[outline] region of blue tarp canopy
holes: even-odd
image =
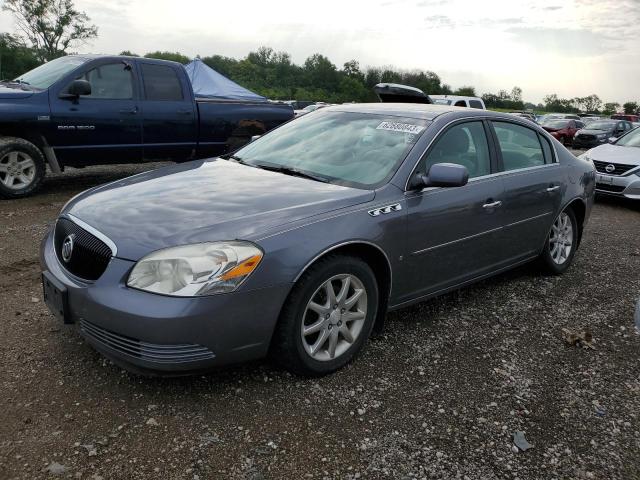
[[[259,95],[237,84],[214,70],[208,66],[199,59],[196,59],[184,66],[191,81],[196,97],[200,97],[233,100],[258,101],[268,101],[265,97]]]

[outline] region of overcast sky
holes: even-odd
[[[347,60],[357,59],[362,67],[391,65],[397,68],[433,70],[450,86],[474,85],[479,94],[520,86],[525,100],[539,102],[548,92],[569,98],[596,93],[604,101],[640,100],[640,0],[325,0],[318,2],[279,0],[249,0],[216,2],[209,0],[76,0],[76,6],[87,13],[99,28],[99,39],[79,48],[79,52],[112,53],[128,50],[142,54],[154,50],[179,51],[189,56],[218,54],[240,58],[262,45],[289,52],[299,65],[312,53],[322,53],[339,67]],[[3,11],[0,15],[0,31],[13,31],[13,21],[9,13]]]

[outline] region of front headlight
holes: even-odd
[[[264,253],[253,243],[242,241],[225,241],[223,242],[211,242],[168,248],[151,253],[137,262],[129,276],[127,283],[129,287],[155,293],[174,296],[198,296],[232,292],[256,269]]]
[[[578,159],[583,160],[588,162],[593,163],[592,160],[589,155],[590,151],[588,151],[582,154],[577,157]]]

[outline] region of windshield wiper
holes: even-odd
[[[252,166],[254,165],[249,164],[240,157],[232,154],[223,154],[225,155],[220,155],[219,158],[226,160],[232,160],[236,162],[244,165],[248,165]]]
[[[287,175],[310,179],[316,181],[324,183],[329,183],[329,179],[325,177],[309,173],[290,167],[278,165],[264,164],[253,164],[257,167],[266,170],[285,174]]]

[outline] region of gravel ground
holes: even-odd
[[[640,204],[602,199],[596,204],[581,248],[571,269],[563,277],[544,277],[529,265],[438,299],[390,314],[385,334],[372,340],[355,363],[334,375],[314,380],[298,379],[265,362],[235,367],[204,376],[173,379],[142,378],[125,372],[104,359],[83,342],[75,329],[57,323],[42,302],[37,255],[40,238],[65,202],[78,191],[149,167],[114,166],[78,170],[49,178],[40,196],[0,204],[0,479],[72,478],[83,479],[332,479],[379,478],[402,479],[640,479],[640,376],[638,366],[640,337],[633,327],[633,310],[640,293]],[[577,332],[590,328],[594,349],[566,345],[562,328]],[[534,448],[522,452],[513,446],[511,434],[521,430]]]

